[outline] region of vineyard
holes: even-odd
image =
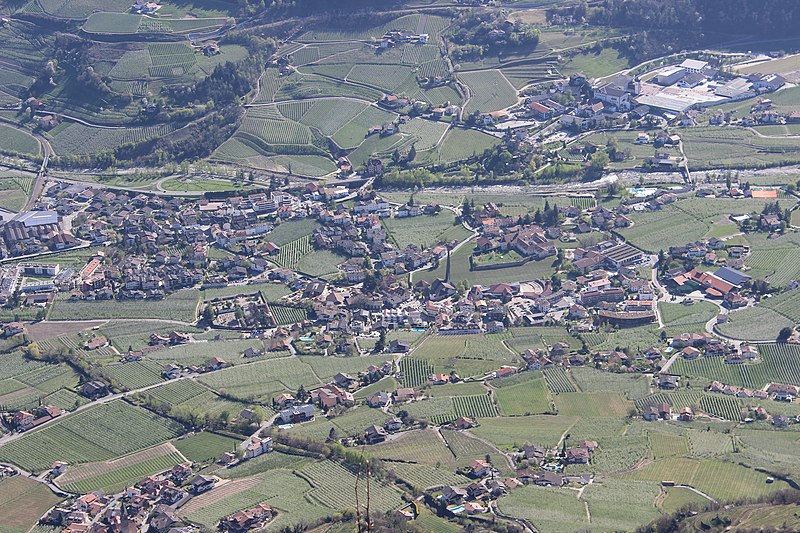
[[[181,434],[184,430],[182,426],[138,407],[134,407],[122,401],[116,401],[87,409],[61,419],[43,429],[27,433],[22,437],[0,448],[0,460],[16,464],[27,470],[40,471],[47,469],[57,460],[63,460],[73,464],[110,459],[158,444]],[[71,444],[67,447],[62,445],[67,442]]]
[[[327,460],[307,464],[300,472],[302,476],[307,478],[314,488],[311,494],[313,499],[330,508],[337,510],[355,508],[355,496],[353,488],[357,485],[355,475],[338,463]],[[385,483],[373,479],[370,488],[370,500],[372,508],[376,510],[387,511],[400,507],[403,503],[399,492]],[[361,501],[367,501],[366,484],[361,484],[359,488]]]
[[[700,399],[699,405],[701,410],[706,413],[726,420],[737,421],[741,420],[741,403],[737,399],[719,395],[703,395]]]
[[[302,257],[312,252],[314,250],[310,235],[306,235],[298,239],[290,242],[281,246],[279,253],[275,259],[277,263],[286,268],[294,269]]]
[[[154,361],[144,360],[127,363],[108,365],[106,368],[110,377],[122,387],[129,389],[137,389],[153,385],[162,381],[162,365]]]
[[[400,360],[399,366],[402,376],[402,384],[406,387],[420,387],[428,383],[429,377],[433,372],[433,368],[426,360],[415,357],[405,357]]]
[[[162,402],[175,406],[185,402],[207,391],[207,389],[195,381],[187,379],[174,381],[155,388],[149,389],[144,394]]]
[[[184,461],[184,457],[169,444],[165,444],[111,461],[81,465],[71,468],[56,480],[59,486],[71,492],[84,493],[102,489],[108,492],[116,492],[146,476],[169,469],[173,466]]]
[[[717,380],[726,384],[746,387],[754,389],[759,389],[771,382],[775,382],[800,385],[800,347],[793,344],[761,344],[759,348],[760,361],[753,364],[743,364],[735,365],[725,364],[721,358],[700,358],[693,361],[677,360],[673,366],[673,371],[687,375],[705,378],[710,381]]]
[[[562,367],[552,367],[544,369],[543,373],[550,391],[554,393],[566,393],[575,392],[577,390]]]
[[[503,109],[517,103],[517,94],[515,89],[500,71],[494,70],[484,70],[486,71],[463,72],[458,75],[461,81],[470,87],[471,98],[463,111],[470,113],[476,111],[487,113]]]
[[[239,131],[253,135],[261,139],[268,144],[273,145],[303,145],[310,144],[312,139],[310,131],[308,127],[291,121],[260,118],[250,116],[245,118]]]
[[[307,319],[308,313],[305,309],[301,308],[285,306],[274,304],[270,304],[270,309],[275,320],[278,325],[288,325],[297,323]]]

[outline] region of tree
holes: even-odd
[[[604,151],[598,150],[592,157],[589,165],[586,170],[586,179],[599,179],[602,175],[604,169],[609,163],[609,155]]]
[[[308,398],[309,396],[306,390],[305,389],[301,384],[297,391],[295,396],[297,401],[301,402],[301,403],[305,402]]]
[[[787,342],[790,337],[791,337],[793,333],[793,329],[790,327],[785,327],[780,330],[777,338],[777,342]]]
[[[379,338],[375,346],[375,352],[380,353],[384,351],[386,347],[386,332],[384,329],[380,329]]]

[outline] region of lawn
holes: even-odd
[[[27,533],[38,521],[41,516],[50,508],[63,499],[52,493],[46,485],[19,475],[11,478],[0,479],[0,515],[2,522],[0,529],[3,533]]]

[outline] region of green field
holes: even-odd
[[[481,113],[488,113],[506,108],[517,103],[517,97],[515,89],[499,70],[488,70],[484,71],[464,72],[459,73],[459,78],[470,88],[471,96],[463,111],[470,113],[477,111]]]
[[[432,216],[425,215],[414,217],[384,219],[383,223],[389,236],[400,250],[411,244],[415,244],[421,248],[431,248],[442,240],[456,240],[460,241],[469,236],[469,232],[456,222],[452,212],[446,210]]]
[[[233,438],[210,432],[201,432],[172,442],[178,450],[188,459],[195,462],[208,462],[218,459],[221,454],[227,451],[232,451],[240,442]]]
[[[689,485],[702,491],[720,501],[731,501],[746,497],[757,497],[764,496],[780,489],[785,486],[783,482],[777,481],[771,484],[766,483],[767,475],[757,472],[734,463],[712,460],[700,460],[680,458],[670,458],[657,461],[629,475],[630,478],[643,480],[658,481],[669,480],[681,484]]]
[[[41,152],[41,147],[39,141],[29,134],[18,129],[0,123],[0,151],[9,152],[32,156],[39,156]]]
[[[0,528],[4,533],[27,533],[32,527],[36,525],[40,517],[50,508],[63,499],[52,493],[46,485],[20,475],[10,478],[0,479],[0,514],[2,521]]]
[[[103,490],[109,493],[114,493],[120,491],[145,477],[171,468],[175,465],[184,461],[183,455],[174,452],[167,454],[145,459],[139,462],[122,465],[109,471],[109,463],[103,463],[98,465],[88,464],[83,466],[83,473],[80,480],[69,482],[59,480],[60,484],[64,489],[74,493],[86,493],[96,490]],[[100,466],[98,473],[92,475],[91,470],[94,466]]]
[[[185,289],[169,295],[164,300],[122,301],[117,300],[97,301],[70,301],[63,299],[57,299],[54,303],[49,316],[50,320],[80,320],[103,319],[159,319],[172,320],[190,323],[195,321],[195,314],[199,299],[199,291],[192,289]]]
[[[66,417],[40,430],[34,431],[0,448],[0,460],[11,462],[31,471],[41,471],[49,468],[55,460],[63,460],[73,464],[111,459],[149,447],[175,437],[184,431],[181,425],[119,400],[97,406]],[[64,447],[63,442],[70,442],[70,447]]]
[[[33,184],[34,176],[22,173],[0,173],[0,208],[11,211],[18,212],[23,208],[29,197]]]
[[[504,416],[519,416],[551,412],[551,407],[546,382],[542,376],[531,377],[520,373],[520,379],[508,378],[493,381],[492,386],[495,390],[495,397]],[[506,381],[514,381],[511,383],[503,383]]]

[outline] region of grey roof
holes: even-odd
[[[736,286],[740,286],[747,281],[751,279],[751,276],[745,274],[739,271],[729,267],[723,267],[714,272],[715,276]]]
[[[55,211],[30,211],[23,214],[17,218],[17,221],[22,223],[27,227],[58,223],[58,213]]]

